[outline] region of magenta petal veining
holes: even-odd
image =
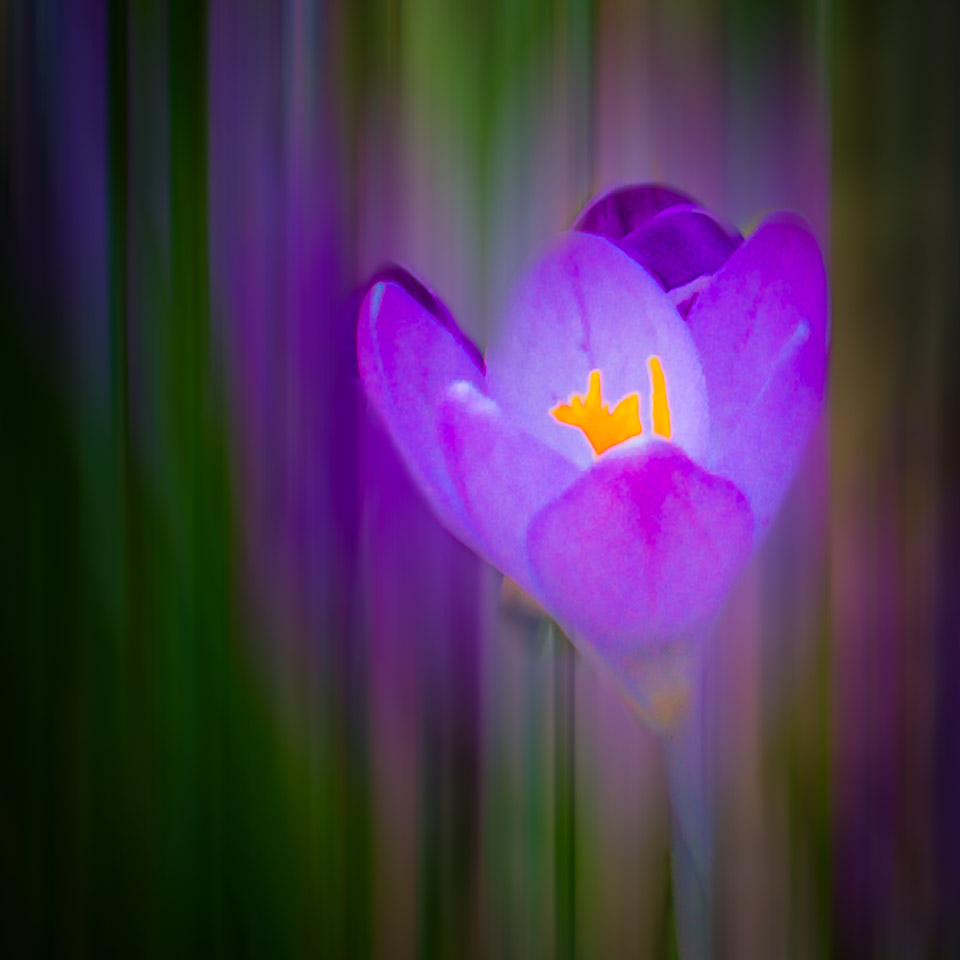
[[[653,643],[687,635],[715,613],[751,551],[752,517],[746,499],[732,483],[701,469],[672,444],[658,441],[633,454],[602,459],[532,520],[528,535],[529,553],[544,599],[560,621],[603,653],[605,646],[617,650],[640,642]]]

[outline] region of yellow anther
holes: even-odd
[[[655,433],[667,439],[671,438],[671,425],[670,414],[666,390],[666,384],[660,358],[656,356],[650,356],[649,363],[651,384],[653,429]]]

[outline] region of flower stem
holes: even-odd
[[[699,694],[692,698],[690,714],[678,731],[661,737],[672,812],[672,833],[671,856],[674,908],[679,956],[683,960],[701,960],[712,957],[713,912],[712,877],[714,837],[711,805],[709,801],[709,780],[705,766],[702,717]]]
[[[575,724],[575,670],[577,653],[564,635],[559,630],[552,630],[554,645],[554,712],[555,870],[554,900],[555,918],[556,957],[571,958],[575,955],[576,933],[576,879]]]

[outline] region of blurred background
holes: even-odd
[[[706,699],[717,822],[718,956],[741,957],[960,957],[960,637],[957,392],[958,322],[958,8],[847,0],[539,0],[452,4],[434,0],[170,0],[9,0],[0,7],[0,182],[3,222],[0,268],[0,951],[4,956],[663,957],[674,955],[666,782],[655,739],[550,626],[501,599],[499,577],[443,531],[415,490],[358,388],[352,335],[358,294],[373,270],[396,261],[425,279],[482,347],[518,269],[548,236],[567,227],[594,193],[620,183],[659,179],[687,190],[746,231],[771,209],[796,208],[813,222],[828,260],[832,291],[832,367],[827,413],[781,516],[726,606],[707,659]]]

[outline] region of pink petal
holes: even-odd
[[[797,469],[810,432],[820,415],[826,378],[828,304],[825,268],[813,231],[802,219],[789,213],[770,216],[736,251],[697,298],[686,319],[698,349],[706,380],[710,411],[710,447],[706,463],[710,469],[731,479],[747,495],[760,529],[770,522]]]
[[[575,480],[580,472],[571,462],[506,421],[496,404],[468,383],[458,383],[451,388],[441,406],[440,433],[451,474],[459,494],[466,506],[473,528],[477,531],[481,551],[489,561],[531,593],[535,590],[526,554],[526,533],[530,519]]]
[[[357,331],[358,364],[365,391],[380,416],[413,477],[444,525],[472,548],[476,540],[463,505],[450,478],[437,429],[438,405],[449,385],[457,381],[480,383],[480,373],[473,359],[455,335],[430,312],[394,282],[378,282],[370,289],[361,306]]]
[[[717,613],[751,551],[753,520],[745,498],[732,483],[704,471],[670,444],[652,443],[637,453],[603,459],[533,519],[528,534],[528,553],[547,608],[582,641],[586,641],[610,664],[623,664],[625,652],[691,635]]]

